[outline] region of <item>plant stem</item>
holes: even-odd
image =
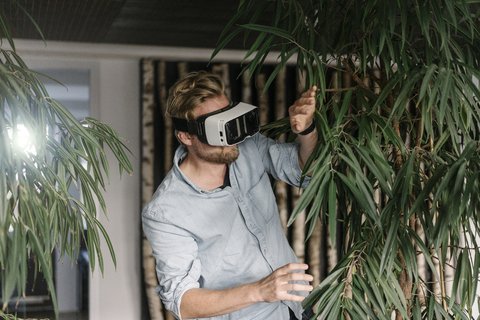
[[[442,304],[444,308],[445,311],[448,312],[448,310],[445,298],[446,296],[445,282],[444,269],[442,264],[441,257],[443,256],[442,251],[442,245],[440,245],[439,250],[439,263],[440,283],[442,300]],[[433,140],[431,136],[430,138],[430,147],[432,153],[433,151]],[[439,215],[438,210],[436,210],[436,217],[437,221]]]

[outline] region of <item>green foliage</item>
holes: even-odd
[[[309,209],[307,221],[327,223],[333,232],[336,221],[341,221],[346,240],[342,248],[343,258],[332,272],[305,300],[304,306],[316,305],[319,319],[344,319],[348,315],[353,319],[390,319],[393,312],[400,319],[467,319],[471,317],[479,278],[480,250],[476,239],[480,230],[480,173],[480,117],[478,80],[480,76],[480,6],[478,1],[452,0],[405,0],[389,1],[315,0],[305,1],[287,0],[267,1],[241,0],[236,14],[225,29],[212,58],[234,37],[242,33],[246,36],[256,35],[256,40],[245,56],[244,67],[254,78],[259,72],[267,54],[278,54],[278,64],[265,89],[289,60],[296,59],[300,78],[305,75],[306,86],[318,86],[315,121],[319,134],[319,142],[309,161],[312,179],[293,212],[290,224],[303,209]],[[416,256],[420,254],[425,258],[437,282],[443,281],[440,273],[435,270],[434,261],[438,259],[440,266],[457,261],[451,297],[459,297],[458,302],[443,293],[436,297],[430,292],[427,280],[419,276]],[[268,126],[273,137],[288,130],[288,121],[282,120]],[[270,25],[256,24],[270,19]]]
[[[41,75],[28,68],[14,50],[4,50],[0,48],[0,115],[0,176],[0,253],[2,312],[6,307],[16,287],[20,296],[25,294],[28,267],[33,267],[36,272],[41,271],[46,281],[58,315],[52,272],[52,252],[57,249],[62,259],[65,254],[76,260],[75,249],[79,247],[82,240],[86,241],[92,272],[97,261],[103,273],[103,257],[100,248],[101,236],[105,239],[115,263],[113,247],[105,230],[97,219],[97,204],[105,214],[106,206],[102,194],[108,181],[110,171],[104,147],[108,147],[119,163],[120,174],[124,171],[131,173],[132,167],[125,153],[126,148],[118,134],[109,126],[89,117],[79,123],[64,106],[49,96],[40,79]],[[6,17],[0,13],[1,37],[7,39],[13,49],[13,42],[9,35]],[[23,132],[22,127],[28,132],[29,140],[27,145],[19,146],[18,141]],[[68,190],[74,185],[81,193],[81,200],[73,197]],[[27,266],[27,257],[34,257],[34,266]],[[10,317],[0,312],[4,319]]]

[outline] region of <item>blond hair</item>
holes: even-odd
[[[167,103],[166,115],[169,116],[194,122],[195,118],[193,110],[207,99],[218,97],[225,94],[225,87],[221,78],[205,71],[198,71],[189,73],[178,81],[170,88]]]

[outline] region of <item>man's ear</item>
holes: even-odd
[[[183,144],[187,146],[191,146],[192,144],[192,138],[190,134],[186,132],[180,131],[179,130],[177,137],[178,135],[178,138]]]

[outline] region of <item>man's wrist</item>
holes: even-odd
[[[315,123],[316,122],[312,121],[311,125],[306,129],[303,131],[297,134],[300,135],[306,135],[314,131],[315,127]]]

